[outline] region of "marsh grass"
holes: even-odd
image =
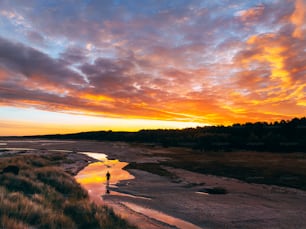
[[[306,157],[305,153],[281,153],[259,152],[249,152],[245,151],[237,152],[203,152],[182,150],[178,151],[174,150],[162,155],[170,158],[166,161],[159,164],[176,168],[182,168],[191,171],[202,173],[235,178],[252,183],[258,183],[291,187],[306,190]]]
[[[129,163],[125,168],[126,169],[136,169],[141,170],[154,174],[161,176],[170,178],[172,181],[176,181],[178,178],[175,174],[170,172],[159,164],[155,163],[141,163],[131,162],[133,163]]]
[[[306,190],[306,153],[287,153],[244,151],[235,151],[231,152],[219,151],[208,151],[204,152],[196,150],[187,149],[180,147],[170,147],[166,149],[159,146],[155,146],[154,149],[150,148],[153,157],[164,157],[168,159],[157,163],[130,163],[125,169],[139,169],[162,176],[171,177],[176,176],[166,169],[169,167],[184,169],[194,172],[234,178],[242,180],[251,183],[256,183],[296,188]],[[136,147],[147,147],[140,144]]]
[[[18,175],[8,173],[6,174],[0,174],[0,228],[44,228],[48,229],[63,228],[134,228],[115,215],[112,210],[104,206],[97,206],[89,201],[87,192],[74,180],[74,178],[63,170],[60,165],[67,162],[65,153],[45,153],[41,155],[36,155],[32,153],[27,153],[19,155],[1,157],[0,164],[0,170],[9,165],[14,165],[19,166],[20,170]]]

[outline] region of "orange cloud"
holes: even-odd
[[[277,119],[305,115],[306,74],[305,38],[305,1],[299,0],[281,3],[269,3],[245,9],[246,4],[242,1],[230,7],[220,7],[212,3],[213,9],[205,8],[200,9],[183,7],[176,12],[176,8],[167,12],[131,17],[128,21],[117,18],[91,23],[90,19],[67,25],[80,29],[67,31],[66,24],[70,19],[47,29],[53,29],[67,37],[80,46],[67,47],[61,46],[58,58],[54,58],[43,52],[20,43],[15,43],[0,37],[0,105],[28,107],[51,111],[92,116],[118,118],[125,120],[139,119],[154,120],[163,120],[177,122],[194,122],[206,124],[230,124],[235,122],[256,121],[273,121]],[[86,34],[85,38],[77,39],[82,34]]]
[[[250,46],[254,45],[261,51],[257,53],[250,58],[244,61],[248,64],[253,63],[253,61],[264,62],[268,63],[271,70],[270,80],[278,80],[285,86],[290,84],[290,80],[289,73],[284,67],[284,62],[286,58],[286,54],[289,48],[282,44],[281,37],[277,37],[277,35],[273,34],[268,34],[263,36],[257,37],[259,36],[252,36],[247,42]]]
[[[2,81],[8,78],[8,74],[5,70],[1,69],[0,70],[0,81]]]
[[[301,39],[305,38],[305,30],[306,30],[305,26],[306,16],[306,4],[304,0],[296,0],[295,5],[295,10],[291,16],[290,21],[291,19],[292,24],[296,25],[295,26],[295,28],[292,35],[293,35],[293,37]]]
[[[258,6],[237,12],[236,14],[239,18],[242,21],[248,23],[253,23],[253,22],[258,20],[263,13],[264,9],[264,5],[260,5]]]

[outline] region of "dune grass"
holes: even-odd
[[[0,228],[62,228],[134,228],[114,214],[112,210],[104,206],[98,206],[89,201],[87,192],[74,180],[74,178],[63,170],[60,165],[67,162],[65,153],[50,153],[46,152],[40,155],[29,153],[11,156],[7,155],[0,158],[0,171],[8,165],[15,165],[21,168],[18,175],[10,173],[0,174]]]

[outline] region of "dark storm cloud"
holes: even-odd
[[[3,68],[9,69],[29,79],[33,77],[46,83],[51,82],[56,84],[65,85],[75,85],[84,83],[83,79],[80,75],[66,67],[62,62],[53,59],[49,57],[49,56],[30,47],[27,47],[19,43],[14,43],[0,37],[0,66]]]
[[[68,65],[73,64],[80,64],[87,61],[87,57],[89,54],[88,50],[85,49],[80,47],[74,46],[69,46],[65,51],[60,54],[60,57],[61,61],[66,62],[67,62]]]

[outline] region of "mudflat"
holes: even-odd
[[[300,189],[274,185],[253,183],[231,178],[200,173],[173,166],[174,155],[179,155],[182,149],[176,149],[130,144],[122,142],[67,141],[15,141],[4,141],[8,144],[4,147],[18,147],[54,150],[70,150],[76,152],[94,152],[107,154],[109,158],[115,158],[130,163],[128,170],[136,179],[121,181],[116,187],[112,187],[109,195],[103,195],[103,202],[113,207],[116,213],[129,220],[140,228],[303,228],[305,224],[304,216],[306,211],[306,192]],[[75,164],[74,172],[76,173],[91,161],[83,161]],[[112,192],[119,192],[127,195],[112,195]],[[168,217],[172,217],[177,223],[171,223]]]

